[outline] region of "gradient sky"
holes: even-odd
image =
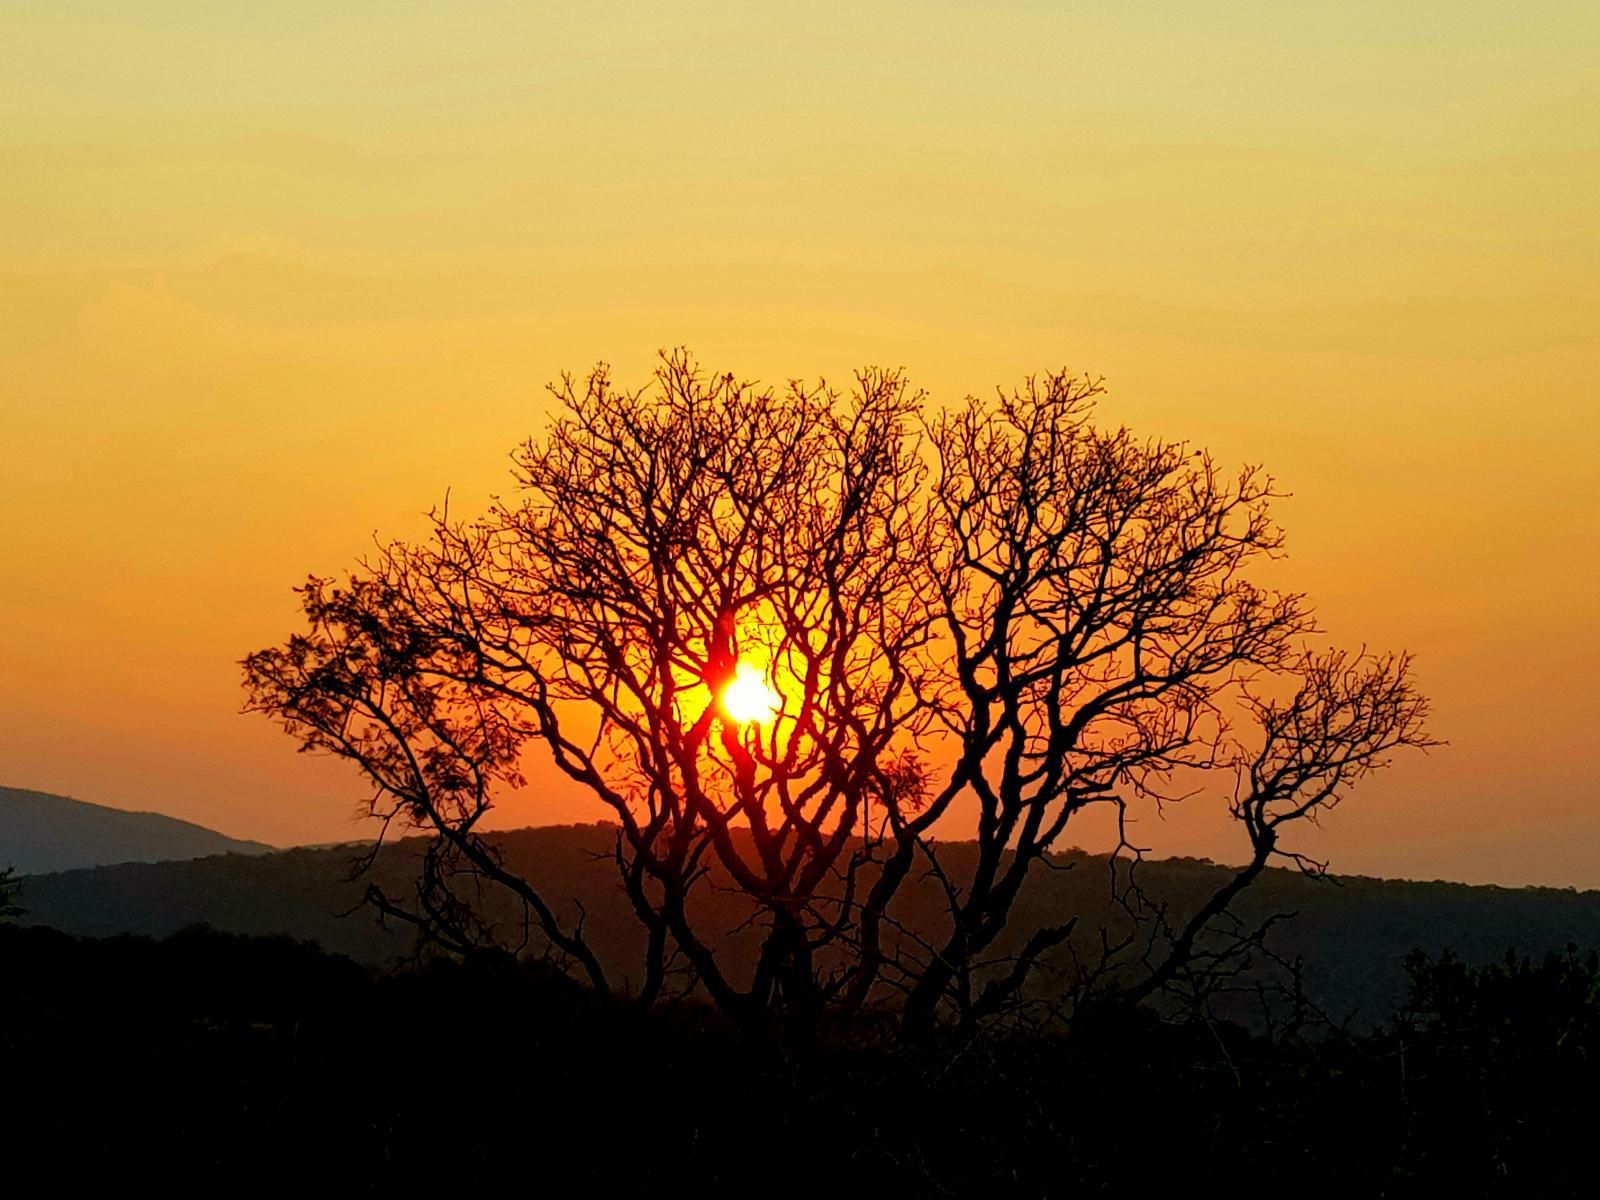
[[[1406,760],[1334,813],[1306,846],[1346,872],[1600,887],[1600,500],[1600,7],[1593,2],[1283,3],[738,4],[11,3],[0,19],[0,783],[168,813],[276,844],[353,837],[361,786],[348,768],[305,758],[263,718],[242,716],[237,659],[296,628],[291,584],[348,566],[377,532],[406,536],[447,487],[464,506],[508,485],[506,451],[543,422],[545,381],[603,358],[638,380],[661,345],[690,344],[708,365],[774,381],[892,363],[948,399],[1063,363],[1107,377],[1106,417],[1267,465],[1295,495],[1278,510],[1292,541],[1282,581],[1309,591],[1339,641],[1413,649],[1447,749]],[[1161,850],[1232,858],[1239,847],[1213,812],[1189,811],[1151,834]],[[511,823],[599,818],[568,792],[534,790],[506,810]]]

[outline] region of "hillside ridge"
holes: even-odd
[[[1600,892],[1529,886],[1525,888],[1346,876],[1322,882],[1282,867],[1266,873],[1234,906],[1240,919],[1257,923],[1279,913],[1294,916],[1273,926],[1268,946],[1280,960],[1301,962],[1307,994],[1334,1017],[1362,1019],[1392,1012],[1405,987],[1402,960],[1415,948],[1435,955],[1450,950],[1471,964],[1498,961],[1510,950],[1536,958],[1574,946],[1600,950]],[[366,878],[353,874],[363,847],[351,844],[325,849],[295,848],[257,856],[224,855],[183,862],[134,863],[46,874],[22,880],[23,923],[47,925],[76,935],[102,937],[130,934],[162,937],[199,923],[230,933],[294,936],[370,965],[387,965],[407,956],[413,947],[402,929],[381,926],[363,898],[369,877],[394,895],[405,895],[415,875],[421,841],[413,837],[386,846]],[[528,827],[492,835],[510,868],[536,881],[545,897],[570,921],[583,904],[586,934],[619,984],[637,972],[643,942],[640,928],[604,854],[613,836],[606,825]],[[1081,912],[1088,927],[1120,919],[1109,899],[1104,857],[1077,851],[1058,856],[1083,868],[1037,873],[1018,901],[1013,931]],[[1190,858],[1147,861],[1140,869],[1148,890],[1183,911],[1201,903],[1220,883],[1230,868]],[[708,888],[701,902],[706,929],[736,930],[744,919],[736,897]],[[902,913],[919,926],[939,921],[939,897],[909,889]],[[723,947],[736,964],[753,953],[747,934],[727,934]],[[953,864],[963,858],[960,842],[942,846]],[[510,905],[492,918],[516,919]]]
[[[125,863],[187,860],[218,854],[260,855],[278,849],[264,843],[229,836],[199,824],[152,811],[125,810],[35,789],[0,786],[0,869],[9,867],[26,876]]]

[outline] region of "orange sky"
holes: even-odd
[[[1593,3],[885,4],[697,5],[355,4],[90,4],[8,5],[0,64],[0,782],[175,815],[274,843],[354,837],[355,777],[302,756],[262,718],[240,716],[237,659],[294,628],[293,582],[347,566],[377,532],[406,535],[448,486],[463,505],[507,485],[505,451],[542,423],[545,380],[603,357],[638,379],[659,345],[690,344],[706,363],[774,381],[884,362],[950,399],[1063,362],[1108,377],[1106,416],[1268,465],[1290,490],[1288,582],[1308,590],[1341,641],[1413,649],[1448,750],[1406,761],[1336,812],[1309,846],[1346,872],[1600,886],[1600,765],[1595,754],[1600,664],[1600,416],[1600,10]],[[1163,850],[1229,857],[1237,850],[1213,815],[1194,811],[1152,835]],[[515,821],[592,819],[598,812],[559,794],[508,811]]]

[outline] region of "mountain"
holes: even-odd
[[[1318,881],[1291,870],[1271,870],[1234,907],[1245,922],[1286,914],[1271,930],[1268,946],[1280,959],[1303,962],[1302,980],[1307,996],[1336,1020],[1366,1025],[1391,1015],[1406,992],[1403,958],[1414,948],[1436,955],[1449,949],[1471,965],[1500,960],[1509,949],[1535,958],[1573,946],[1600,950],[1600,892],[1344,877]],[[367,877],[354,875],[362,847],[349,846],[78,870],[23,879],[19,896],[25,921],[91,937],[131,933],[161,937],[198,923],[241,934],[288,934],[372,965],[384,965],[408,953],[412,941],[403,927],[383,927],[363,901],[369,878],[394,895],[404,895],[414,879],[421,841],[413,838],[386,847]],[[517,830],[494,835],[507,866],[536,881],[568,921],[582,901],[586,936],[617,983],[636,973],[643,943],[639,926],[606,858],[614,832],[603,824]],[[1014,922],[996,952],[1009,953],[1029,926],[1081,912],[1084,938],[1062,952],[1092,953],[1101,926],[1117,927],[1124,918],[1109,898],[1105,860],[1077,851],[1057,856],[1057,870],[1036,872],[1018,902]],[[1229,869],[1201,859],[1152,860],[1139,869],[1146,889],[1180,913],[1192,909],[1222,881]],[[719,947],[738,971],[753,963],[756,944],[737,895],[712,879],[693,897],[704,928],[727,930]],[[940,923],[940,897],[932,880],[905,892],[899,914],[907,926],[930,932]],[[941,854],[957,871],[971,846],[946,843]],[[517,909],[506,903],[490,913],[511,929],[520,916]]]
[[[20,874],[37,874],[120,863],[194,859],[221,854],[260,855],[275,849],[261,843],[230,838],[209,828],[155,813],[123,811],[62,796],[24,789],[0,787],[0,870],[10,866]]]

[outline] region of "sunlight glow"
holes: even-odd
[[[758,669],[748,662],[738,661],[735,676],[722,693],[721,701],[723,709],[732,720],[741,723],[765,723],[775,717],[781,704],[781,698]]]

